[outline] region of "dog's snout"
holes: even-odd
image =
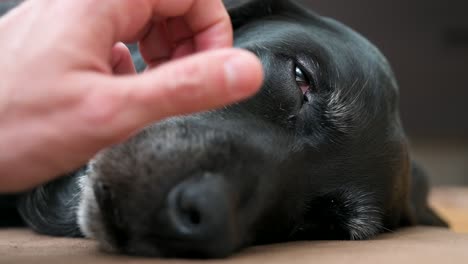
[[[188,241],[210,241],[217,240],[229,227],[228,211],[229,205],[229,200],[225,191],[222,177],[214,175],[208,174],[203,176],[189,179],[179,184],[172,189],[168,196],[168,216],[169,225],[173,227],[174,236],[181,238]]]
[[[101,218],[110,232],[110,236],[101,238],[128,254],[171,257],[176,256],[221,257],[233,252],[245,242],[241,240],[247,228],[243,228],[244,221],[250,225],[250,204],[253,191],[256,190],[258,176],[262,173],[272,174],[261,168],[270,161],[275,160],[279,155],[267,155],[268,149],[273,144],[266,144],[258,134],[245,138],[245,130],[235,129],[240,124],[252,130],[257,128],[258,123],[251,123],[249,119],[236,120],[232,119],[222,119],[216,126],[204,123],[196,124],[197,117],[168,120],[149,127],[130,140],[127,144],[119,145],[100,154],[94,161],[92,178],[110,185],[96,185],[95,189],[103,195],[96,195],[96,200],[101,204],[99,213],[105,216]],[[244,180],[238,181],[241,173],[248,175]],[[240,213],[246,217],[239,217]]]

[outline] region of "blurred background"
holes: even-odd
[[[468,14],[468,0],[393,0],[389,1],[363,0],[356,1],[342,0],[303,0],[301,1],[320,14],[335,18],[358,31],[379,47],[391,63],[400,85],[400,104],[401,114],[406,131],[410,138],[413,153],[416,158],[429,171],[432,183],[436,185],[468,185]]]

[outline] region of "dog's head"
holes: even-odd
[[[134,137],[101,153],[93,160],[88,177],[84,179],[84,193],[79,212],[81,228],[86,235],[97,238],[105,248],[138,255],[221,257],[247,245],[302,239],[364,239],[398,223],[407,195],[408,160],[405,141],[397,110],[398,92],[396,82],[387,61],[375,47],[354,31],[334,20],[319,16],[287,0],[245,0],[241,1],[224,1],[231,15],[235,32],[235,46],[252,51],[260,58],[264,66],[265,80],[261,91],[251,99],[219,110],[169,119],[146,128]]]

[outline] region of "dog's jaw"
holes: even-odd
[[[92,186],[93,186],[93,182],[89,175],[91,172],[91,166],[86,175],[83,175],[80,179],[79,183],[82,191],[81,198],[78,208],[77,213],[77,219],[78,225],[82,233],[86,238],[95,239],[99,240],[99,245],[102,250],[109,252],[117,252],[117,250],[109,241],[105,236],[104,232],[104,228],[102,225],[102,221],[99,220],[99,210],[95,195]]]
[[[353,191],[347,190],[342,193],[344,204],[343,202],[343,207],[347,208],[353,212],[344,223],[344,224],[349,231],[349,240],[363,240],[371,238],[381,232],[383,228],[381,207],[375,205],[372,193],[361,191]]]
[[[339,188],[323,192],[308,199],[304,216],[299,225],[295,226],[290,234],[290,238],[302,240],[318,239],[357,240],[363,240],[370,239],[384,230],[384,213],[380,206],[374,193],[361,187],[353,187],[349,186],[346,188]]]

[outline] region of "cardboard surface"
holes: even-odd
[[[430,197],[430,203],[435,210],[450,224],[452,230],[461,233],[468,233],[468,188],[464,187],[439,187],[432,190]]]
[[[468,188],[437,188],[433,190],[430,201],[432,205],[452,226],[452,230],[442,228],[422,227],[403,229],[397,232],[381,235],[372,240],[364,241],[320,241],[298,242],[249,248],[227,259],[204,261],[173,260],[134,258],[106,254],[98,250],[95,241],[84,239],[54,238],[35,234],[27,229],[0,229],[0,264],[6,263],[11,264],[35,263],[60,264],[87,263],[95,264],[108,263],[130,263],[138,264],[143,263],[227,263],[232,264],[255,263],[265,263],[274,264],[278,263],[317,264],[325,263],[329,264],[340,263],[381,264],[422,263],[426,264],[437,263],[468,263],[468,208]]]
[[[364,241],[322,241],[300,242],[249,248],[227,259],[205,261],[199,260],[193,261],[134,258],[106,254],[99,251],[94,241],[83,239],[53,238],[37,235],[25,229],[16,229],[0,230],[0,263],[58,263],[62,264],[81,263],[205,263],[273,263],[312,263],[316,264],[325,263],[361,263],[365,264],[406,263],[468,263],[468,234],[460,234],[443,228],[417,227],[382,235],[372,240]]]

